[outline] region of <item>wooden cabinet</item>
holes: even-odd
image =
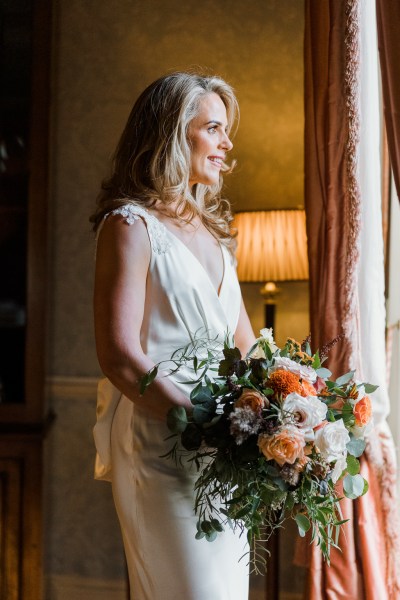
[[[45,368],[46,312],[45,307],[46,285],[47,194],[51,37],[51,0],[0,0],[0,307],[0,600],[40,600],[42,596],[42,552],[41,535],[42,487],[41,483],[43,438],[48,420],[45,403]]]
[[[42,597],[41,570],[41,523],[41,441],[29,435],[21,436],[11,434],[2,436],[0,443],[0,508],[1,512],[0,535],[0,596],[2,600],[37,600]]]

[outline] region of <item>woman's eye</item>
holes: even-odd
[[[215,133],[217,129],[216,126],[211,126],[213,127],[209,127],[208,130],[209,133]]]

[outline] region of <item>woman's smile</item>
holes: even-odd
[[[191,148],[191,160],[189,182],[190,187],[198,183],[209,185],[218,184],[220,172],[224,165],[226,155],[233,147],[227,132],[227,115],[225,105],[219,96],[213,92],[204,96],[201,100],[198,115],[189,123],[188,138]]]

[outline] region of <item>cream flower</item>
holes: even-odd
[[[317,379],[317,375],[314,369],[311,367],[306,366],[294,361],[287,357],[276,357],[274,360],[274,364],[272,368],[272,371],[279,369],[287,370],[299,376],[299,378],[306,380],[310,383],[314,383]]]
[[[304,397],[295,392],[289,394],[284,401],[282,406],[283,418],[285,419],[290,418],[292,414],[298,428],[302,430],[306,441],[313,441],[315,436],[313,429],[322,423],[326,417],[327,409],[327,405],[314,396],[310,396]]]
[[[347,466],[347,462],[346,455],[344,454],[338,458],[336,462],[333,470],[331,475],[333,483],[336,484],[339,479],[342,473],[346,468]]]
[[[350,441],[350,437],[342,419],[337,421],[328,423],[323,427],[315,432],[315,443],[324,459],[330,462],[337,460],[346,453],[346,444]]]
[[[264,328],[260,330],[260,332],[261,336],[256,340],[258,341],[262,341],[267,342],[269,346],[272,353],[274,353],[278,348],[275,343],[273,336],[273,329],[271,328]]]
[[[266,357],[265,353],[262,347],[258,344],[257,345],[251,354],[251,358],[258,359],[265,359]]]

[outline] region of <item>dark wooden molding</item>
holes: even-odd
[[[49,138],[50,132],[51,50],[52,22],[52,2],[48,0],[32,0],[33,19],[32,28],[31,81],[30,122],[28,141],[28,162],[29,180],[27,210],[27,257],[26,307],[27,313],[25,347],[25,395],[17,402],[5,402],[0,404],[0,423],[38,423],[43,420],[45,407],[46,323],[47,238]]]

